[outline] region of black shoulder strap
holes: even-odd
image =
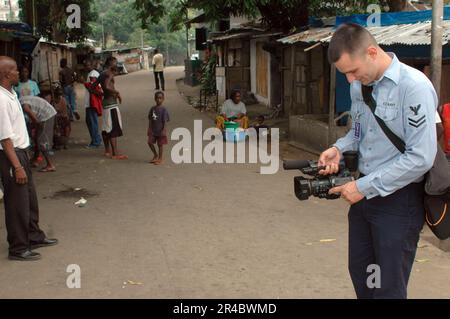
[[[373,87],[367,86],[361,84],[361,89],[364,101],[369,107],[381,129],[392,143],[401,153],[405,153],[405,142],[387,127],[386,123],[379,117],[375,113],[376,106],[376,102],[373,97],[372,94]]]

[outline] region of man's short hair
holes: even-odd
[[[111,66],[112,62],[118,59],[112,56],[110,56],[106,59],[105,63],[105,67],[107,67]]]
[[[377,42],[370,32],[363,27],[357,24],[353,23],[345,23],[338,27],[331,38],[328,50],[328,59],[330,64],[337,62],[345,52],[351,55],[359,53],[365,50],[369,45],[373,45],[377,46]]]
[[[155,100],[160,94],[164,99],[165,95],[163,91],[157,91],[158,92],[155,92],[154,96]]]
[[[159,52],[159,50],[158,49],[154,49],[154,54],[160,53]]]
[[[49,90],[42,90],[38,96],[41,98],[45,98],[46,96],[51,95],[51,91]]]

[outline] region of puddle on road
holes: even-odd
[[[51,199],[72,198],[78,198],[78,199],[82,197],[85,198],[90,198],[99,196],[99,193],[95,192],[92,192],[86,189],[82,188],[79,188],[67,187],[63,190],[60,190],[55,192],[52,196],[48,197]]]

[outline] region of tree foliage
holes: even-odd
[[[92,31],[89,23],[97,18],[97,13],[93,8],[93,1],[87,0],[35,0],[36,20],[36,30],[39,35],[46,38],[51,41],[64,42],[77,42],[85,40]],[[81,12],[81,24],[80,28],[69,28],[67,25],[67,20],[71,13],[67,13],[66,8],[71,4],[75,4],[80,6]],[[28,5],[31,9],[31,1],[27,0],[19,0],[19,5],[21,9],[21,14],[20,16],[23,21],[28,21],[32,20],[31,17],[32,11],[26,9]]]
[[[107,48],[118,47],[140,47],[143,41],[144,46],[158,47],[164,53],[170,64],[172,56],[185,56],[186,48],[186,40],[184,31],[171,32],[169,22],[170,17],[168,8],[175,5],[175,0],[164,1],[163,8],[159,11],[151,11],[156,15],[143,21],[142,16],[142,12],[136,8],[139,1],[131,0],[97,0],[95,3],[95,9],[100,12],[98,20],[91,23],[92,30],[92,38],[102,44],[103,32],[107,40]],[[156,13],[164,12],[160,14]]]
[[[320,0],[187,0],[171,1],[175,4],[162,9],[162,0],[136,0],[136,7],[140,12],[139,16],[144,22],[149,20],[157,22],[166,14],[170,16],[170,20],[169,24],[172,30],[176,30],[182,28],[182,22],[186,20],[186,13],[188,8],[202,10],[208,19],[213,21],[229,17],[231,15],[253,17],[253,18],[260,17],[263,24],[270,28],[287,32],[293,29],[302,27],[308,25],[308,16],[315,16],[319,17],[341,15],[347,15],[357,13],[365,13],[366,9],[369,4],[379,4],[382,8],[386,7],[390,7],[392,11],[398,11],[405,7],[406,0],[330,0],[326,1]],[[148,10],[145,8],[152,8],[155,10]]]

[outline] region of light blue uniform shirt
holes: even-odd
[[[437,141],[435,121],[435,114],[438,103],[437,95],[431,82],[422,72],[400,62],[394,54],[388,53],[392,58],[392,62],[381,78],[373,84],[373,96],[377,104],[375,113],[380,117],[393,132],[405,142],[406,151],[402,155],[385,135],[368,106],[364,103],[361,91],[361,84],[358,80],[351,82],[351,104],[352,128],[347,135],[337,141],[334,145],[342,152],[353,150],[359,150],[359,171],[366,176],[357,180],[356,184],[359,191],[368,199],[378,196],[387,196],[413,182],[419,182],[423,179],[423,175],[432,167],[437,151]]]

